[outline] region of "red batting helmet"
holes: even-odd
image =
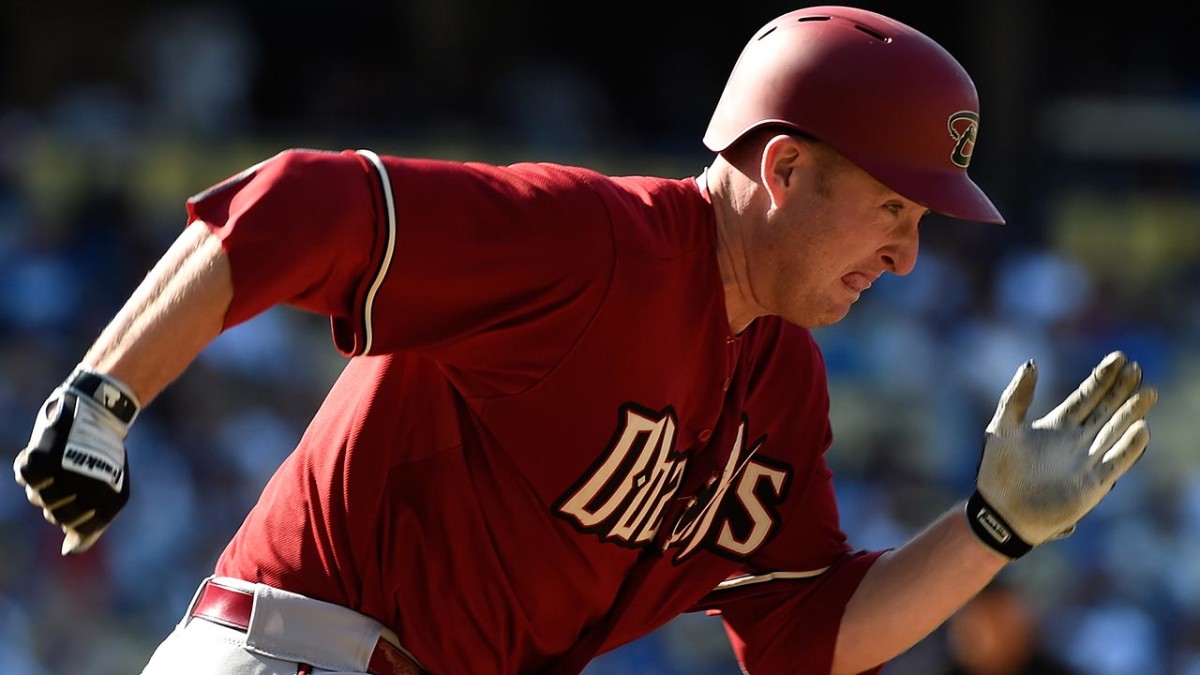
[[[795,129],[830,145],[892,190],[938,213],[965,220],[1003,224],[1003,217],[985,194],[966,174],[974,148],[979,120],[978,95],[970,77],[954,57],[926,35],[894,19],[862,9],[824,5],[786,13],[765,25],[746,45],[732,71],[703,139],[707,148],[720,153],[752,129],[774,124]]]

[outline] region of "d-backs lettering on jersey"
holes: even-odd
[[[631,403],[623,406],[619,416],[622,422],[606,452],[585,478],[556,505],[556,512],[574,523],[582,531],[598,535],[604,541],[630,546],[642,546],[653,540],[660,529],[665,508],[678,490],[687,465],[687,456],[675,448],[676,413],[670,407],[658,414]],[[753,555],[768,539],[779,523],[774,507],[782,501],[791,476],[790,469],[757,462],[753,457],[767,439],[760,438],[747,448],[748,419],[744,415],[724,468],[696,494],[688,497],[688,504],[661,545],[665,548],[676,547],[675,562],[681,562],[694,553],[716,527],[718,533],[712,545],[715,549],[740,558]],[[735,486],[730,504],[718,519],[731,487]]]

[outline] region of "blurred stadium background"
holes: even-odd
[[[969,661],[1039,649],[1044,665],[986,673],[1200,674],[1200,475],[1195,426],[1200,400],[1200,70],[1191,26],[1165,3],[1143,3],[1104,13],[1092,5],[1013,0],[987,3],[862,2],[918,27],[945,45],[973,73],[983,101],[982,129],[972,172],[1010,221],[996,228],[931,219],[924,228],[922,259],[911,277],[880,282],[840,325],[816,331],[830,366],[836,440],[832,455],[847,533],[863,549],[895,546],[970,490],[983,426],[1016,365],[1033,356],[1044,368],[1035,410],[1040,416],[1110,348],[1129,351],[1160,389],[1150,452],[1072,537],[1035,551],[1003,574],[995,589],[1003,601],[977,604],[886,669],[891,674],[984,673]],[[737,52],[763,21],[801,5],[773,1],[720,7],[678,2],[613,2],[590,6],[535,1],[423,0],[408,2],[5,2],[0,7],[0,437],[12,456],[26,441],[36,410],[179,230],[186,196],[287,147],[342,148],[500,162],[538,160],[573,162],[612,172],[694,176],[709,159],[699,140]],[[21,675],[135,673],[170,627],[344,363],[331,347],[325,319],[278,308],[224,335],[145,413],[129,439],[136,488],[130,507],[91,554],[60,559],[58,533],[41,520],[12,481],[0,482],[0,670]],[[590,674],[714,675],[738,672],[716,620],[687,615],[647,638],[597,660]]]

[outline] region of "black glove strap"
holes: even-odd
[[[67,387],[76,392],[87,396],[110,412],[127,425],[131,423],[138,412],[139,408],[137,403],[125,390],[123,386],[115,384],[113,380],[93,372],[83,371],[76,371],[67,382]]]
[[[1014,560],[1029,552],[1033,547],[1021,539],[1014,530],[976,490],[967,503],[965,512],[968,523],[977,537],[983,542],[1000,554]]]

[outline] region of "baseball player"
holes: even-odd
[[[92,547],[130,496],[131,475],[123,440],[138,414],[221,332],[281,303],[330,316],[333,343],[350,360],[295,450],[280,466],[171,633],[148,660],[146,675],[169,673],[578,673],[597,655],[644,636],[684,612],[707,611],[722,618],[739,662],[753,674],[869,673],[924,638],[1011,562],[1034,547],[1070,531],[1145,451],[1154,392],[1125,354],[1114,350],[1062,403],[1036,421],[1029,412],[1037,376],[1035,363],[1020,365],[985,432],[976,491],[908,542],[886,551],[857,550],[841,531],[826,452],[833,443],[825,368],[809,329],[838,321],[882,273],[907,274],[917,261],[918,223],[929,210],[967,221],[1004,222],[996,207],[967,174],[979,124],[978,97],[970,77],[949,53],[917,30],[879,14],[847,7],[817,7],[785,13],[758,30],[739,56],[703,140],[715,157],[696,177],[606,176],[584,168],[535,162],[503,166],[376,155],[369,151],[285,151],[189,199],[188,226],[39,413],[29,444],[14,467],[31,500],[65,533],[64,555]]]

